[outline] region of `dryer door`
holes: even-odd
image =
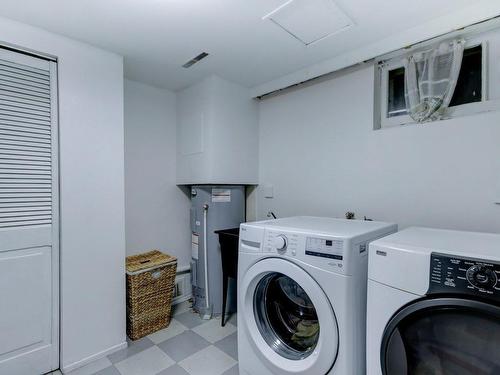
[[[255,264],[246,272],[241,288],[243,292],[243,308],[244,324],[255,351],[261,358],[262,362],[275,374],[325,374],[333,365],[336,359],[339,342],[337,322],[329,300],[321,288],[307,272],[295,264],[280,258],[267,258]]]
[[[407,306],[394,315],[385,330],[381,348],[382,374],[387,375],[418,375],[423,374],[464,375],[487,375],[500,374],[500,307],[490,304],[469,299],[453,298],[437,298],[418,301]]]

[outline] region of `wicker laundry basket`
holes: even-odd
[[[165,328],[169,325],[171,318],[171,304],[174,291],[177,262],[175,257],[165,254],[157,250],[127,257],[126,262],[127,308],[127,334],[131,340],[136,340],[161,329]]]

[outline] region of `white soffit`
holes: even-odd
[[[341,10],[333,0],[290,0],[267,15],[262,18],[267,19],[274,23],[306,46],[348,29],[355,23]]]

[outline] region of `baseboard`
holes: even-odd
[[[192,294],[188,294],[181,297],[174,298],[172,301],[172,305],[177,305],[187,301],[191,299],[192,298]]]
[[[65,366],[60,369],[63,374],[69,373],[69,372],[86,365],[94,361],[98,360],[127,347],[128,346],[127,342],[123,342],[123,343],[113,346],[105,350],[98,353],[92,355],[81,360]]]
[[[185,273],[191,270],[191,266],[189,265],[185,265],[181,266],[178,266],[176,272],[178,274]]]

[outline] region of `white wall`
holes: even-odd
[[[97,354],[125,344],[125,307],[124,260],[125,253],[124,210],[123,121],[123,64],[120,56],[35,28],[5,19],[0,19],[0,41],[58,56],[60,146],[61,258],[61,367],[70,368],[81,363]]]
[[[190,209],[190,198],[176,184],[176,99],[174,93],[131,81],[126,80],[124,93],[125,119],[125,187],[126,241],[127,254],[134,254],[145,250],[158,248],[178,257],[178,267],[189,266],[191,250],[189,213]]]
[[[262,101],[260,105],[260,185],[257,191],[257,218],[263,219],[269,209],[275,211],[279,217],[302,214],[342,217],[347,210],[356,211],[358,217],[365,215],[371,218],[399,223],[401,227],[417,225],[468,230],[500,232],[500,206],[493,204],[500,196],[500,111],[417,126],[409,126],[373,131],[373,111],[374,75],[373,66],[367,66],[327,81]],[[271,199],[263,198],[264,185],[274,185],[275,198]]]

